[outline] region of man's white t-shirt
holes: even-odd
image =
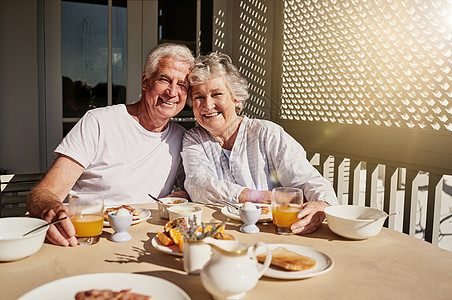
[[[185,131],[183,127],[170,121],[166,129],[160,133],[150,132],[144,128],[128,113],[125,105],[121,104],[88,111],[67,135],[56,149],[54,153],[68,156],[75,160],[83,166],[85,170],[72,189],[73,192],[100,192],[104,197],[105,205],[127,204],[153,202],[147,194],[159,197],[163,197],[171,193],[176,177],[183,175],[180,152],[182,147],[182,137]]]

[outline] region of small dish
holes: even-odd
[[[203,207],[195,204],[185,204],[183,205],[179,205],[173,206],[168,208],[169,219],[170,221],[174,220],[178,218],[185,218],[187,221],[195,216],[196,218],[196,225],[201,225],[203,209]]]
[[[153,237],[151,241],[151,245],[157,250],[164,253],[176,256],[183,256],[183,254],[180,250],[178,245],[174,244],[170,245],[171,246],[166,246],[162,244],[161,243],[158,239],[157,235]]]
[[[188,203],[188,200],[184,198],[172,197],[167,197],[159,199],[162,202],[158,202],[158,209],[160,217],[164,219],[169,219],[168,211],[167,210],[168,208],[173,206],[180,205]]]

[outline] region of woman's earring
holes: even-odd
[[[241,112],[242,108],[240,104],[240,102],[238,102],[237,104],[236,102],[235,109],[236,114],[239,114]]]

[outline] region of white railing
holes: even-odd
[[[439,228],[441,220],[440,212],[443,192],[443,174],[429,173],[419,170],[404,169],[398,166],[379,164],[356,160],[352,157],[336,157],[323,153],[308,153],[307,157],[311,162],[325,177],[330,179],[337,194],[340,204],[363,205],[382,209],[388,213],[399,211],[401,213],[396,217],[387,218],[385,226],[423,239],[437,245],[440,234]],[[425,207],[419,197],[419,192],[427,188],[427,199]],[[447,219],[449,216],[443,216],[443,219]]]

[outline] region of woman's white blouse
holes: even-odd
[[[270,121],[244,117],[239,129],[235,143],[228,159],[220,145],[211,135],[208,131],[201,127],[195,127],[186,132],[183,139],[183,147],[182,156],[186,177],[184,186],[193,201],[203,203],[216,202],[216,199],[238,203],[238,198],[241,192],[246,188],[271,191],[274,187],[282,186],[287,187],[297,187],[303,189],[305,197],[308,201],[324,201],[333,205],[339,204],[330,182],[319,173],[309,162],[306,158],[306,153],[302,146],[278,125]]]

